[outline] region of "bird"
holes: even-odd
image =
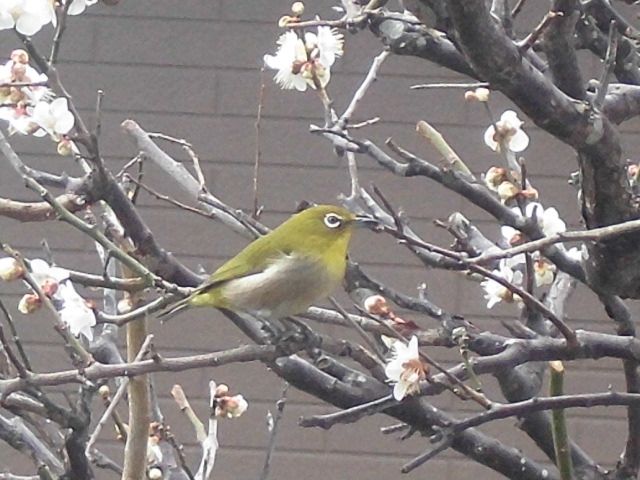
[[[170,309],[159,316],[171,316],[188,307],[212,307],[251,314],[261,319],[280,319],[302,313],[313,303],[329,295],[342,281],[346,270],[348,249],[354,227],[376,224],[376,220],[371,217],[357,215],[342,207],[331,205],[316,205],[295,214],[269,233],[255,240],[216,270],[206,281],[187,297],[172,305]]]

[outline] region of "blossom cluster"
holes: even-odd
[[[19,33],[27,36],[31,36],[35,34],[45,26],[51,23],[55,27],[57,24],[57,18],[54,3],[61,3],[60,0],[2,0],[0,3],[0,30],[15,28]],[[67,15],[77,15],[83,13],[87,7],[97,3],[97,0],[65,0],[72,3],[67,8]]]
[[[540,203],[530,202],[524,209],[524,214],[535,221],[545,236],[551,236],[566,231],[566,224],[560,217],[557,210],[552,207],[545,209]],[[519,254],[509,258],[502,259],[497,268],[492,273],[517,286],[523,286],[523,272],[525,268],[526,260],[525,254]],[[500,302],[521,304],[521,299],[502,284],[492,279],[486,279],[481,284],[484,290],[484,297],[487,302],[487,307],[491,308]],[[533,252],[532,256],[534,280],[536,287],[540,287],[551,284],[555,277],[556,267],[537,252]],[[525,239],[521,231],[506,225],[501,227],[502,243],[510,247],[521,244]],[[575,247],[567,250],[567,254],[575,260],[580,261],[582,256],[582,251]],[[518,206],[511,209],[518,214],[522,213]]]
[[[77,292],[70,279],[68,270],[50,265],[42,259],[35,259],[28,262],[31,276],[41,289],[44,294],[50,299],[60,318],[68,327],[71,333],[76,336],[82,335],[89,340],[93,339],[92,327],[96,324],[95,314],[86,301]],[[11,281],[23,278],[25,272],[19,262],[9,257],[0,258],[0,280]],[[40,297],[35,293],[27,293],[19,300],[18,309],[22,314],[29,314],[38,310],[43,306]]]
[[[343,35],[336,30],[328,27],[319,26],[316,33],[306,31],[302,38],[294,31],[288,31],[281,35],[277,42],[278,48],[275,55],[264,55],[264,61],[266,66],[277,71],[275,78],[276,83],[284,89],[295,89],[299,91],[305,91],[309,85],[312,89],[323,88],[327,85],[330,79],[330,70],[336,59],[343,55]]]
[[[45,74],[39,73],[29,65],[29,56],[26,51],[19,49],[13,51],[8,62],[0,66],[0,120],[5,120],[9,125],[10,133],[31,134],[37,137],[42,137],[48,135],[56,142],[68,143],[64,137],[73,127],[75,122],[73,114],[69,111],[67,98],[57,98],[46,86],[47,78]]]

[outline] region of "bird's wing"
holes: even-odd
[[[199,295],[206,293],[230,281],[259,273],[265,270],[274,261],[284,255],[289,255],[286,251],[273,248],[271,242],[264,239],[267,237],[261,237],[252,242],[234,257],[229,260],[215,271],[204,283],[199,286],[187,297],[174,304],[168,311],[159,315],[170,317],[189,305],[192,300]]]

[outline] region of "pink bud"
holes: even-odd
[[[29,314],[34,312],[41,308],[42,303],[38,295],[34,294],[25,294],[20,300],[18,305],[18,309],[21,313],[25,314]]]

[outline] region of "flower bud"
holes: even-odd
[[[0,258],[0,280],[9,282],[20,278],[24,275],[24,271],[20,264],[13,258],[9,257]]]
[[[227,395],[229,391],[229,387],[225,384],[221,384],[216,387],[214,395],[215,398],[222,397]]]
[[[363,304],[365,311],[373,315],[376,315],[384,317],[388,316],[390,312],[390,309],[386,300],[382,295],[373,295],[368,297],[364,300]]]
[[[291,8],[291,12],[293,16],[297,17],[301,17],[304,13],[305,7],[303,2],[297,1],[292,4]]]
[[[466,91],[464,95],[465,101],[472,102],[488,102],[490,93],[490,90],[486,88],[481,87],[471,91]]]
[[[147,476],[149,480],[159,480],[163,478],[163,473],[161,469],[157,467],[153,467],[148,470]]]
[[[497,191],[498,186],[507,179],[507,172],[506,168],[491,166],[484,176],[485,183],[490,190]]]
[[[106,400],[110,395],[110,388],[107,384],[100,386],[98,392],[101,397]]]
[[[500,198],[503,202],[510,200],[516,196],[520,191],[518,187],[511,182],[505,181],[498,186],[497,191]]]
[[[10,58],[14,63],[27,64],[29,63],[29,57],[28,53],[24,50],[22,49],[16,49],[11,52],[10,57]]]
[[[237,395],[233,396],[225,396],[218,399],[215,411],[215,415],[219,417],[230,418],[236,418],[242,415],[248,409],[248,403],[242,395]]]
[[[488,88],[480,87],[475,90],[475,94],[478,101],[481,102],[488,102],[490,94],[490,90]]]
[[[62,156],[69,156],[73,153],[72,142],[68,139],[64,138],[58,143],[57,148],[57,153]]]
[[[34,294],[25,294],[20,300],[18,305],[18,309],[21,313],[25,314],[29,314],[34,312],[41,308],[42,303],[38,295]]]

